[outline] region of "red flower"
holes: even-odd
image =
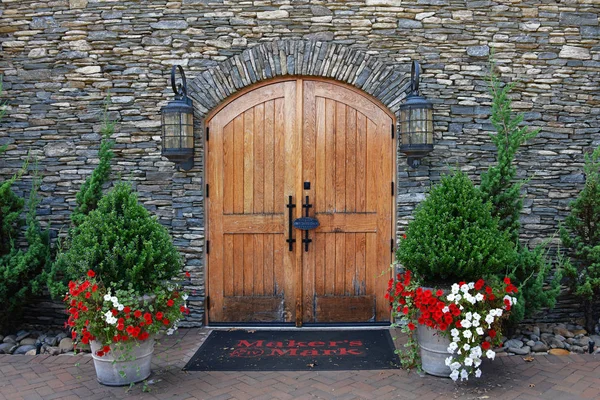
[[[139,310],[137,310],[134,312],[134,316],[137,318],[139,318],[142,314],[143,313]]]
[[[114,316],[118,315],[118,311],[116,309],[112,309],[111,312],[113,316]]]
[[[483,350],[487,350],[490,349],[491,346],[489,342],[485,341],[481,344],[481,346]]]
[[[443,291],[439,289],[436,291],[436,296],[439,297],[441,297],[443,295]]]
[[[483,279],[479,279],[475,284],[474,288],[477,290],[481,290],[483,287],[485,283]]]
[[[155,315],[155,317],[157,320],[161,320],[162,319],[164,315],[163,313],[159,311],[159,313],[158,311]]]
[[[167,326],[171,323],[170,322],[168,319],[164,318],[163,320],[163,324],[166,326]]]
[[[117,326],[117,330],[122,331],[124,328],[124,324],[118,324]]]
[[[406,234],[402,234],[402,238],[405,239],[407,238]]]
[[[89,299],[91,296],[91,292],[86,292],[85,297],[87,299]]]
[[[127,333],[132,334],[134,330],[134,327],[130,325],[126,328]]]
[[[106,345],[103,348],[103,350],[105,354],[109,352],[110,350],[110,346]]]
[[[81,343],[88,344],[89,344],[89,337],[87,336],[83,336],[81,341],[83,342]]]
[[[460,321],[456,321],[455,326],[458,328],[462,328],[461,321],[459,320]]]
[[[92,292],[96,292],[98,288],[97,284],[94,284],[92,287]]]
[[[492,329],[491,329],[488,331],[488,335],[492,338],[496,337],[496,331]]]
[[[117,343],[117,341],[118,343],[120,339],[119,335],[115,335],[114,337],[113,335],[113,342]]]
[[[493,291],[491,287],[490,286],[486,286],[485,290],[488,295],[491,295]]]
[[[448,327],[448,325],[444,323],[440,323],[439,328],[440,330],[445,331]]]
[[[124,313],[130,313],[131,311],[130,307],[129,306],[125,306],[123,310]]]
[[[408,327],[412,332],[415,328],[415,325],[411,322],[408,323]]]
[[[167,302],[167,306],[172,307],[174,305],[174,301],[171,299],[170,298]]]
[[[139,337],[138,339],[144,341],[142,340],[146,340],[149,336],[149,333],[147,332],[142,332]]]
[[[495,300],[495,295],[491,294],[488,296],[489,301],[490,300],[491,301]]]
[[[504,280],[503,280],[506,285],[510,285],[511,283],[510,279],[509,277],[505,277]]]
[[[448,314],[445,314],[444,318],[444,322],[449,325],[450,324],[451,324],[453,320],[452,315]]]
[[[186,277],[190,278],[191,276],[191,275],[188,270],[187,272],[186,270],[185,275]]]
[[[144,315],[144,319],[146,320],[150,320],[152,319],[152,315],[150,313],[146,312]]]
[[[90,269],[89,271],[88,269],[87,275],[88,277],[93,278],[95,276],[95,272],[94,271]]]
[[[402,311],[406,316],[409,312],[409,308],[406,306],[405,306]]]
[[[96,355],[100,357],[104,356],[104,352],[100,350],[101,351],[97,351]]]
[[[185,313],[187,309],[186,307],[182,305],[181,307],[180,305],[180,312]]]

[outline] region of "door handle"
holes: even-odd
[[[288,239],[285,241],[288,243],[288,247],[289,251],[293,251],[293,245],[296,241],[293,237],[293,210],[296,206],[293,202],[293,197],[290,195],[288,199],[288,203],[286,206],[288,209]]]
[[[305,232],[303,240],[301,241],[304,243],[305,251],[306,252],[308,252],[308,247],[310,242],[311,244],[312,240],[313,239],[309,239],[309,231],[308,229],[303,231]],[[313,205],[309,203],[309,197],[308,194],[305,198],[305,202],[302,206],[305,211],[305,217],[308,218],[309,216],[309,210],[312,206]]]

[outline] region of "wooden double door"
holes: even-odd
[[[394,234],[394,199],[395,141],[393,135],[393,117],[379,105],[355,89],[329,81],[294,78],[265,85],[243,93],[216,111],[208,121],[209,136],[206,143],[207,225],[207,314],[209,323],[262,322],[294,323],[298,326],[307,323],[379,322],[389,320],[389,306],[383,298],[390,275],[391,250]],[[293,226],[293,221],[306,216],[317,219],[318,228],[304,231]]]

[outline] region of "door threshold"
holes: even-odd
[[[245,324],[213,324],[205,325],[206,328],[216,330],[238,329],[251,330],[273,330],[277,331],[298,330],[375,330],[390,329],[390,323],[370,324],[325,324],[313,323],[311,324],[306,324],[301,327],[297,327],[292,324],[288,325],[282,324],[265,325],[263,324],[259,325]]]

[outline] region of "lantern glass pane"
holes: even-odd
[[[176,149],[180,148],[180,136],[181,132],[180,125],[180,117],[179,113],[163,113],[164,120],[163,124],[164,140],[164,149]]]
[[[187,113],[182,115],[183,118],[185,118],[185,124],[183,127],[184,137],[183,144],[182,148],[183,147],[190,149],[194,147],[193,144],[193,114],[189,114]]]
[[[410,114],[409,110],[402,110],[400,114],[400,129],[402,144],[408,144],[410,143],[409,132],[409,122]]]
[[[433,144],[433,111],[432,109],[428,109],[426,110],[427,114],[427,144]]]

